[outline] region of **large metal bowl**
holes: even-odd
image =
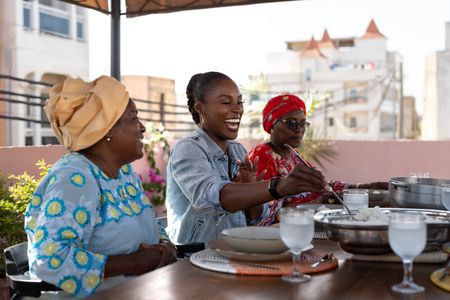
[[[442,179],[425,178],[405,177],[395,177],[389,179],[389,196],[392,206],[396,207],[409,208],[441,209],[445,209],[441,201],[442,185],[445,184],[450,184],[450,180]]]
[[[314,220],[325,228],[328,239],[337,242],[340,247],[345,251],[357,254],[385,254],[393,252],[389,246],[388,235],[388,225],[364,225],[361,221],[354,224],[349,224],[350,217],[346,211],[340,210],[325,210],[317,212],[314,216]],[[417,211],[441,221],[438,223],[427,223],[427,243],[424,251],[433,251],[441,249],[442,244],[450,240],[450,211],[419,209],[391,208],[381,208],[380,210],[386,214],[398,211]]]

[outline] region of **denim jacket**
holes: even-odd
[[[229,141],[226,154],[201,128],[197,128],[186,137],[177,142],[172,150],[167,167],[167,181],[166,202],[168,218],[168,232],[171,239],[174,243],[207,242],[218,238],[221,231],[227,228],[247,226],[244,210],[232,213],[223,209],[220,200],[220,192],[225,185],[231,183],[231,179],[235,177],[239,168],[235,160],[242,160],[247,153],[244,147],[236,141]]]

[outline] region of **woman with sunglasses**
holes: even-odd
[[[287,94],[277,96],[269,100],[263,110],[263,126],[265,131],[270,134],[270,142],[256,146],[249,152],[250,160],[257,164],[258,175],[264,179],[277,178],[281,178],[290,173],[295,166],[305,164],[286,146],[286,144],[295,149],[299,147],[302,141],[305,132],[311,124],[306,121],[306,109],[305,104],[301,99],[294,95]],[[278,222],[278,212],[282,206],[286,206],[295,205],[320,200],[325,193],[325,190],[318,193],[310,192],[305,192],[295,195],[280,197],[269,202],[269,212],[266,217],[259,221],[257,225],[270,225]],[[354,188],[388,189],[388,182],[378,182],[367,184],[349,184],[337,181],[330,181],[329,183],[335,192],[342,194],[343,189]]]

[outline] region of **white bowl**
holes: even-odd
[[[221,238],[226,242],[234,249],[239,252],[268,254],[273,253],[280,253],[286,251],[287,248],[281,239],[279,228],[260,226],[251,226],[247,227],[239,227],[226,229],[222,231]]]

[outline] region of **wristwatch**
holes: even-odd
[[[276,188],[277,185],[280,178],[279,176],[275,176],[277,177],[272,177],[269,182],[268,189],[269,192],[273,198],[274,199],[279,199],[283,197],[277,193]]]

